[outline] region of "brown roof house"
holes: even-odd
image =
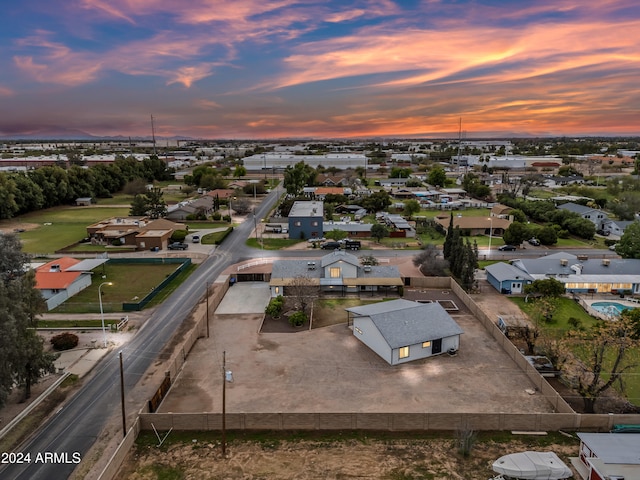
[[[146,217],[114,217],[91,225],[87,227],[87,233],[93,243],[100,245],[122,245],[135,246],[138,250],[159,249],[166,248],[169,239],[175,230],[186,230],[186,225],[165,219],[150,220]]]
[[[497,217],[477,217],[461,216],[453,215],[453,224],[454,228],[458,227],[462,230],[468,231],[471,236],[483,235],[502,236],[504,232],[511,224],[513,220]],[[450,222],[450,215],[437,215],[434,220],[444,228],[445,232],[448,230]]]

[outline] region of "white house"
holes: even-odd
[[[572,459],[572,463],[576,468],[584,480],[606,480],[620,479],[625,480],[640,479],[640,434],[636,433],[577,433],[581,441],[579,454],[579,458]]]
[[[47,309],[51,310],[92,284],[92,275],[91,270],[108,261],[107,259],[88,259],[82,261],[68,257],[62,257],[46,263],[36,268],[35,275],[36,287],[40,292],[46,302]]]
[[[395,365],[440,354],[446,352],[459,350],[460,335],[464,332],[439,303],[420,303],[402,299],[355,307],[346,309],[352,319],[353,335],[391,365]]]

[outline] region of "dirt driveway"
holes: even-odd
[[[183,370],[160,408],[160,412],[221,412],[222,382],[222,352],[226,350],[226,367],[233,372],[234,381],[226,387],[227,412],[470,412],[498,412],[513,413],[553,412],[551,405],[540,395],[527,393],[533,386],[524,374],[497,345],[479,322],[466,311],[453,316],[464,331],[458,356],[443,355],[392,367],[355,338],[346,324],[292,333],[259,333],[262,314],[214,315],[211,324],[211,336],[198,341],[189,355]]]

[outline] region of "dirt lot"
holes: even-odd
[[[155,438],[141,438],[138,447],[132,451],[118,477],[130,480],[145,480],[161,478],[234,479],[344,479],[350,478],[460,480],[486,480],[492,476],[491,463],[504,454],[527,450],[554,451],[570,466],[568,457],[577,455],[579,442],[557,435],[550,437],[513,437],[507,434],[484,434],[479,436],[467,459],[460,453],[458,440],[454,437],[397,437],[360,434],[356,436],[333,434],[323,437],[285,440],[277,437],[262,437],[258,439],[237,439],[229,441],[226,458],[222,458],[219,440],[196,433],[176,443],[157,448]]]
[[[501,412],[512,413],[552,412],[552,406],[538,393],[527,393],[533,386],[525,375],[496,344],[485,329],[470,313],[462,309],[453,317],[463,330],[460,349],[457,356],[442,355],[395,366],[391,366],[353,336],[351,329],[344,324],[309,330],[299,330],[294,333],[260,333],[263,314],[215,315],[211,322],[211,336],[198,341],[189,355],[186,363],[159,412],[219,412],[221,408],[222,377],[214,372],[222,372],[222,352],[226,351],[227,369],[233,372],[234,382],[226,386],[227,412],[429,412]],[[454,294],[438,291],[436,295],[462,306]],[[242,296],[242,284],[233,287],[233,294]],[[247,287],[248,296],[254,288]]]

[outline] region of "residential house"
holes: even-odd
[[[289,213],[288,219],[289,227],[289,239],[298,239],[323,238],[323,220],[324,216],[323,203],[320,201],[295,201]]]
[[[558,206],[559,209],[565,210],[576,213],[581,216],[581,217],[590,221],[595,225],[597,230],[603,229],[605,223],[609,221],[607,213],[601,210],[570,202]]]
[[[640,434],[636,433],[587,433],[577,432],[580,442],[579,457],[571,459],[573,465],[584,480],[625,480],[640,479]]]
[[[353,335],[391,365],[396,365],[433,356],[449,351],[454,352],[458,350],[460,345],[460,335],[464,333],[460,327],[439,303],[420,303],[402,299],[355,307],[347,308],[353,327]]]
[[[487,235],[501,237],[506,229],[511,225],[512,221],[508,218],[492,217],[476,217],[453,215],[453,227],[458,228],[462,231],[468,231],[470,236]],[[451,216],[446,214],[444,215],[440,214],[434,218],[436,222],[442,226],[445,232],[448,232]]]
[[[396,266],[361,266],[358,257],[341,250],[336,250],[331,253],[322,257],[320,261],[296,260],[276,260],[273,264],[270,282],[271,296],[287,295],[287,289],[296,283],[296,279],[303,278],[311,285],[316,286],[324,293],[331,293],[343,295],[350,293],[369,293],[373,294],[381,291],[394,293],[404,284]]]
[[[82,261],[68,257],[62,257],[46,263],[36,268],[35,273],[36,288],[40,291],[46,303],[48,310],[52,310],[69,298],[91,285],[92,281],[91,276],[91,270],[108,260],[104,259],[90,260]]]
[[[415,228],[405,218],[400,215],[383,212],[379,212],[376,216],[377,221],[383,222],[393,230],[390,233],[390,237],[395,237],[400,238],[404,237],[409,238],[414,238],[416,234]]]
[[[322,173],[317,175],[316,180],[317,183],[323,186],[328,187],[343,186],[347,186],[349,182],[348,178],[344,176],[335,174],[330,174]]]
[[[507,285],[521,282],[525,283],[539,279],[554,278],[564,284],[567,292],[584,293],[611,293],[630,292],[635,294],[640,293],[640,259],[599,258],[593,259],[564,252],[554,254],[533,259],[523,258],[512,260],[509,268],[496,264],[486,267],[488,280],[500,293],[516,293],[511,285],[510,292]]]
[[[165,218],[172,221],[185,221],[190,216],[194,216],[200,214],[207,216],[211,214],[213,210],[214,198],[210,196],[204,196],[197,199],[181,202],[168,208],[167,214]]]
[[[518,294],[524,292],[524,286],[533,282],[533,277],[522,270],[508,263],[500,262],[485,267],[487,281],[497,290],[501,293],[506,294]]]
[[[387,188],[400,187],[404,187],[409,180],[409,178],[399,177],[401,178],[389,178],[385,179],[375,180],[375,184]]]
[[[313,194],[313,198],[320,200],[324,200],[327,195],[346,195],[351,194],[351,189],[346,188],[342,187],[315,187]]]
[[[585,181],[583,176],[577,175],[571,175],[569,176],[546,176],[543,183],[545,187],[551,188],[555,188],[563,186],[571,185],[576,184],[584,184]]]
[[[490,217],[507,218],[512,220],[514,219],[509,217],[511,217],[511,213],[514,209],[508,206],[500,204],[496,204],[491,207],[490,213]]]
[[[323,222],[323,230],[325,233],[330,232],[333,230],[339,230],[347,232],[348,237],[352,238],[361,237],[371,237],[371,230],[372,224],[368,223],[350,222],[336,222],[333,221],[329,222]]]
[[[209,196],[214,199],[217,197],[220,200],[226,200],[233,197],[235,194],[235,190],[231,189],[213,189],[215,190],[208,191],[205,195]]]
[[[186,230],[186,225],[165,219],[159,219],[151,220],[147,217],[114,217],[91,225],[87,227],[87,233],[92,243],[102,245],[114,245],[135,247],[140,250],[156,249],[162,249],[166,248],[170,237],[175,230]]]
[[[625,221],[619,220],[609,220],[603,224],[603,229],[605,232],[609,232],[609,234],[621,237],[628,226],[629,226],[638,220]]]

